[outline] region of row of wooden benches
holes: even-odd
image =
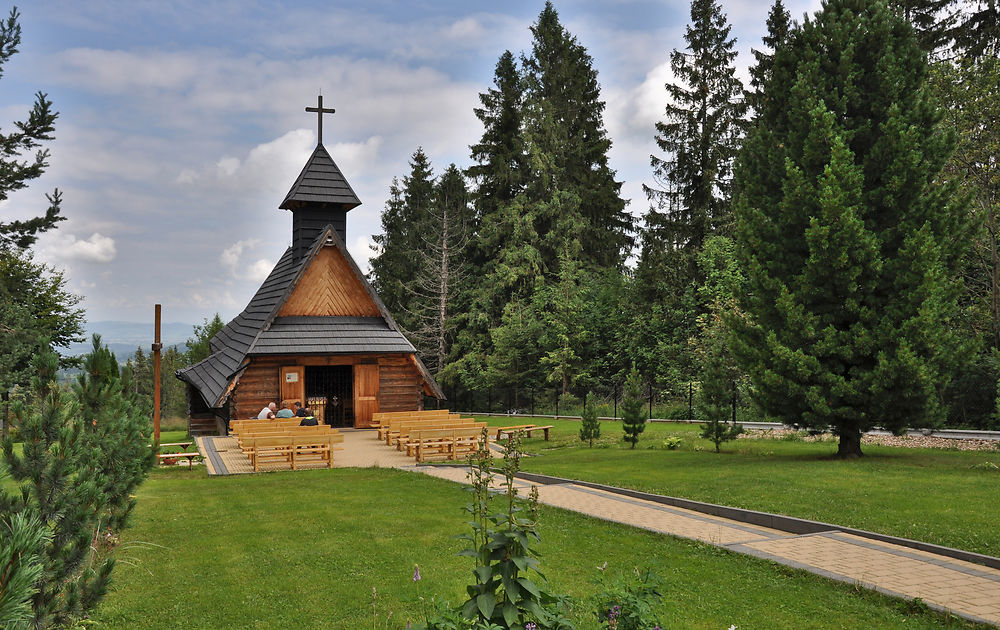
[[[344,436],[336,429],[325,425],[311,426],[300,426],[288,422],[256,421],[252,424],[245,424],[239,427],[236,433],[237,442],[243,453],[248,456],[252,468],[257,473],[265,463],[270,468],[289,468],[296,471],[302,464],[319,464],[329,468],[333,467],[333,451],[343,448],[335,445],[343,442]]]
[[[333,451],[342,448],[333,445],[343,442],[343,434],[326,432],[303,435],[251,435],[244,440],[241,447],[249,457],[254,472],[258,472],[263,464],[267,464],[269,469],[278,468],[289,468],[295,471],[304,464],[320,464],[321,467],[333,468]]]

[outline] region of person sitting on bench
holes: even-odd
[[[305,417],[312,414],[307,413],[308,410],[302,406],[301,402],[297,401],[294,403],[295,417]]]
[[[294,417],[294,413],[289,407],[287,402],[283,401],[281,408],[276,414],[275,418],[290,418]]]
[[[308,408],[304,408],[306,415],[302,419],[299,426],[318,426],[318,421],[313,415],[312,411]]]
[[[275,418],[275,412],[277,411],[277,407],[276,403],[272,402],[265,407],[260,411],[257,417],[259,419],[271,419]]]

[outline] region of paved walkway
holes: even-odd
[[[666,534],[697,540],[805,570],[834,579],[906,598],[919,598],[931,607],[951,612],[974,621],[1000,625],[1000,570],[906,547],[861,537],[834,530],[806,535],[797,535],[572,483],[538,485],[540,501],[545,504]],[[404,468],[461,483],[466,483],[466,468],[415,465],[413,460],[378,441],[374,430],[349,431],[345,432],[344,450],[334,455],[334,467],[373,466]],[[249,463],[239,450],[230,450],[227,438],[213,438],[223,457],[209,455],[206,459],[210,474],[249,472]],[[533,484],[519,479],[518,484],[525,494]],[[219,471],[217,462],[221,460],[228,473]],[[198,443],[203,452],[212,444]],[[239,457],[247,463],[241,467]]]

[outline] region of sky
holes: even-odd
[[[392,177],[407,175],[410,155],[421,146],[439,174],[450,164],[469,167],[469,146],[477,142],[483,130],[473,111],[480,93],[491,87],[496,62],[505,49],[518,54],[530,51],[532,25],[545,4],[541,0],[496,2],[461,1],[77,0],[24,0],[21,4],[22,45],[0,77],[0,130],[10,131],[12,121],[24,119],[36,92],[46,92],[59,113],[47,174],[0,204],[5,221],[43,214],[46,191],[62,190],[64,222],[38,240],[35,258],[65,272],[68,289],[81,295],[88,320],[151,322],[155,303],[163,304],[163,321],[199,323],[218,312],[227,321],[241,311],[291,241],[291,213],[277,209],[316,144],[316,115],[304,112],[322,92],[325,106],[337,109],[324,119],[324,143],[363,203],[348,214],[347,245],[365,272]],[[649,208],[641,185],[652,182],[649,155],[656,152],[654,128],[665,108],[670,50],[684,48],[683,32],[690,19],[690,3],[677,0],[556,0],[562,23],[593,56],[606,107],[604,123],[613,144],[609,157],[632,213],[639,217]],[[719,0],[737,40],[739,75],[746,80],[751,48],[760,48],[770,1]],[[819,9],[819,0],[785,0],[794,20]],[[0,3],[5,16],[12,5]]]

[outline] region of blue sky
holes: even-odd
[[[451,162],[468,167],[468,146],[477,141],[482,130],[472,111],[479,93],[490,86],[496,60],[506,48],[518,54],[530,48],[530,28],[544,2],[396,2],[387,0],[363,2],[32,0],[21,5],[23,44],[0,78],[0,127],[24,116],[35,91],[46,91],[60,113],[48,174],[0,205],[4,217],[19,218],[41,213],[46,190],[63,189],[65,221],[37,245],[37,258],[65,270],[69,288],[83,296],[89,320],[150,321],[155,303],[162,303],[166,321],[198,322],[218,311],[226,320],[240,312],[289,242],[291,215],[277,208],[315,144],[315,115],[303,111],[322,89],[326,106],[338,109],[324,124],[324,141],[364,204],[348,214],[348,246],[361,266],[367,268],[370,237],[380,231],[379,216],[393,175],[406,175],[409,156],[421,145],[439,173]],[[648,181],[655,123],[664,111],[669,51],[685,46],[681,35],[690,15],[688,2],[580,0],[554,3],[564,24],[593,55],[607,106],[604,121],[614,145],[610,157],[633,213],[641,215],[647,206],[640,187]],[[750,62],[749,47],[759,47],[769,2],[721,1],[738,41],[740,74]],[[795,19],[818,8],[817,0],[786,1]]]

